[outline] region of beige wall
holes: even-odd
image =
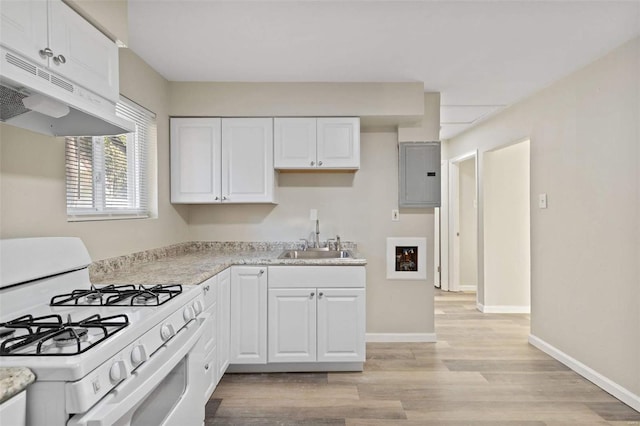
[[[483,181],[484,193],[484,250],[485,254],[484,271],[485,294],[484,303],[486,307],[507,309],[520,307],[524,310],[530,306],[530,248],[529,141],[525,141],[507,147],[485,153]]]
[[[170,82],[170,115],[177,116],[360,116],[363,129],[395,129],[399,123],[415,123],[423,118],[425,99],[422,83],[236,83],[214,82]],[[439,95],[436,103],[439,107]]]
[[[548,209],[538,209],[535,202],[531,202],[531,333],[634,394],[637,402],[640,397],[640,243],[640,79],[640,38],[636,38],[604,57],[451,141],[447,154],[452,157],[479,147],[481,176],[484,151],[530,138],[531,174],[531,198],[535,201],[540,193],[548,193]],[[479,210],[483,202],[481,193]]]
[[[184,241],[187,237],[187,207],[173,207],[168,200],[169,189],[168,146],[167,82],[128,49],[121,49],[120,67],[121,93],[157,114],[158,126],[157,172],[158,186],[158,215],[157,219],[84,222],[66,222],[64,139],[48,137],[0,123],[0,237],[7,238],[41,236],[77,236],[82,238],[94,260],[110,257]]]
[[[424,111],[423,116],[418,122],[410,124],[402,125],[398,127],[398,138],[399,142],[432,141],[436,141],[440,140],[439,136],[440,132],[440,93],[424,93]]]
[[[404,209],[398,222],[391,222],[391,210],[398,207],[397,133],[387,133],[361,133],[361,169],[355,173],[280,173],[277,191],[279,205],[194,205],[190,207],[189,230],[191,240],[240,240],[289,241],[309,237],[315,226],[309,219],[309,209],[317,209],[320,222],[320,238],[324,240],[339,234],[342,239],[357,242],[359,249],[367,258],[367,333],[434,333],[433,302],[433,270],[429,267],[427,281],[391,281],[386,279],[386,237],[427,237],[428,242],[433,242],[433,209]],[[432,265],[433,253],[429,253],[428,265]]]
[[[477,237],[476,208],[475,204],[476,200],[476,174],[475,157],[459,163],[459,200],[460,266],[460,285],[464,286],[463,290],[471,290],[471,287],[477,287],[477,246],[478,242]]]

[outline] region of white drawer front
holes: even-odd
[[[343,288],[347,287],[352,288],[365,287],[366,281],[365,266],[270,266],[268,273],[268,288],[310,287],[337,288]]]

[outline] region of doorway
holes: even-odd
[[[478,181],[477,150],[449,160],[449,223],[451,231],[450,236],[450,263],[451,267],[449,273],[450,278],[449,291],[476,291],[478,284],[478,216],[477,211],[478,201]]]

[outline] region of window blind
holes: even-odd
[[[135,122],[135,132],[116,136],[66,138],[66,185],[67,213],[70,220],[86,220],[140,217],[149,217],[149,201],[148,156],[149,146],[155,134],[155,115],[143,108],[127,100],[122,100],[116,106],[116,114]]]

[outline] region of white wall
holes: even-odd
[[[460,276],[460,284],[462,289],[468,291],[477,286],[477,246],[478,242],[477,237],[476,210],[475,204],[476,198],[476,174],[475,157],[461,162],[458,166],[459,168],[459,212]]]
[[[427,281],[395,281],[386,279],[386,237],[426,237],[429,242],[433,242],[433,209],[403,209],[399,222],[391,222],[391,210],[398,207],[398,188],[397,133],[361,133],[361,169],[355,173],[280,173],[277,191],[279,205],[194,205],[190,207],[189,228],[191,240],[290,241],[308,237],[315,225],[309,220],[309,209],[318,209],[321,241],[339,234],[344,241],[356,241],[359,249],[367,257],[367,333],[434,333],[433,285],[433,270],[429,265]],[[433,254],[429,248],[427,264],[432,265]]]
[[[640,38],[636,38],[597,61],[576,72],[451,141],[448,151],[451,158],[479,147],[480,153],[479,173],[483,174],[484,153],[490,149],[530,138],[531,157],[531,333],[535,336],[635,395],[636,407],[640,406],[640,246]],[[537,193],[548,193],[548,210],[536,208]],[[482,192],[479,201],[480,215],[483,207]],[[482,225],[478,237],[484,238]]]
[[[528,311],[530,306],[530,252],[529,141],[524,141],[507,147],[485,153],[483,181],[484,193],[484,278],[485,308],[491,311]]]
[[[154,219],[83,222],[67,222],[66,216],[64,139],[49,137],[0,123],[0,237],[7,238],[45,236],[76,236],[82,238],[94,260],[121,255],[184,241],[187,236],[187,208],[182,206],[175,207],[169,204],[168,115],[167,82],[128,49],[120,49],[120,85],[121,93],[157,114],[157,157],[158,161],[157,180],[158,217]]]

